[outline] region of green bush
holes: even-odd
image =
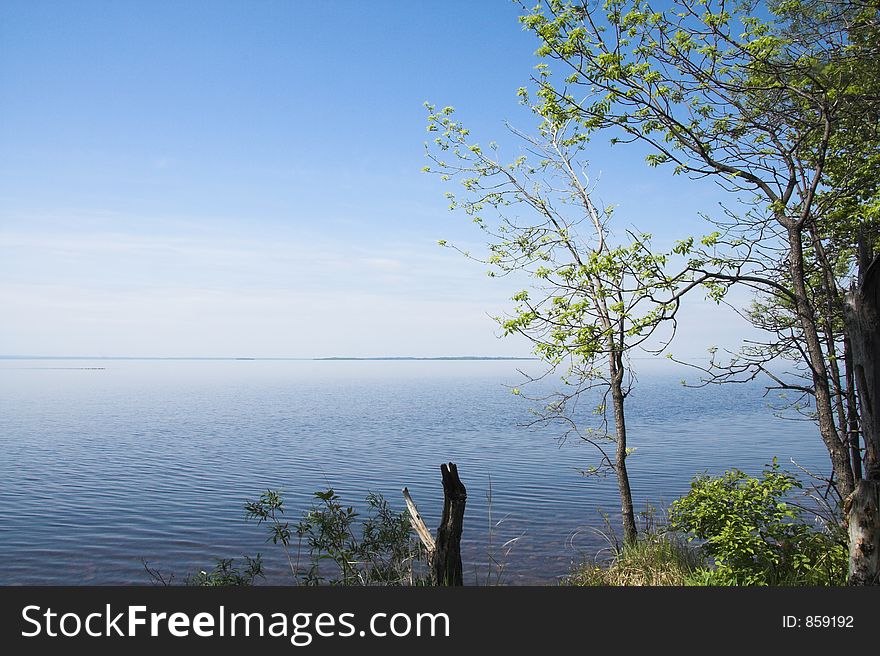
[[[257,577],[263,577],[263,567],[260,553],[253,558],[244,556],[246,567],[242,569],[236,565],[234,559],[219,559],[213,570],[209,571],[203,570],[189,577],[186,581],[187,585],[208,587],[221,586],[251,586]]]
[[[700,476],[694,479],[689,493],[672,504],[669,516],[671,529],[687,535],[689,540],[699,540],[703,551],[714,560],[715,568],[708,572],[698,574],[692,583],[708,585],[839,585],[845,583],[847,560],[845,537],[839,526],[823,527],[810,525],[804,518],[805,512],[787,501],[791,491],[803,487],[797,478],[781,470],[775,460],[765,468],[760,478],[750,477],[738,470],[729,471],[718,477]]]
[[[268,490],[258,500],[245,503],[246,517],[268,525],[269,540],[284,547],[291,571],[298,581],[307,585],[317,585],[326,582],[332,585],[386,585],[421,584],[425,581],[427,568],[424,550],[414,536],[406,513],[395,512],[381,495],[370,493],[366,498],[368,513],[362,522],[353,507],[344,505],[333,489],[314,493],[315,504],[303,513],[299,522],[293,526],[283,520],[284,502],[280,492]],[[304,555],[307,562],[301,565]]]

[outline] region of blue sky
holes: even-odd
[[[529,83],[537,43],[517,24],[518,7],[510,2],[421,1],[57,2],[4,0],[0,10],[0,354],[180,356],[268,356],[529,354],[524,341],[498,340],[490,317],[507,307],[513,284],[487,278],[483,268],[435,245],[442,238],[478,249],[482,235],[464,217],[448,212],[439,181],[424,173],[425,101],[454,106],[477,138],[505,143],[505,119],[528,131],[533,122],[516,101],[516,89]],[[636,150],[596,143],[589,160],[603,203],[618,205],[618,217],[665,240],[706,231],[696,212],[713,210],[723,195],[709,185],[696,185],[644,167]],[[744,331],[736,322],[718,321],[701,302],[688,305],[683,354],[702,353],[709,344],[734,343]]]

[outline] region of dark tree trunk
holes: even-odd
[[[839,439],[846,448],[854,482],[861,479],[861,464],[857,434],[853,442],[852,424],[854,419],[857,425],[857,417],[853,413],[854,406],[850,405],[848,413],[846,406],[852,399],[851,358],[848,353],[849,347],[845,330],[843,334],[843,355],[846,383],[841,380],[841,373],[837,355],[835,320],[842,303],[832,265],[828,260],[815,223],[809,230],[816,255],[822,271],[821,283],[821,295],[825,300],[825,307],[819,318],[825,343],[827,364],[830,371],[830,380],[834,401],[834,411],[837,416]]]
[[[844,358],[846,381],[846,399],[848,427],[848,443],[850,450],[850,457],[854,476],[856,483],[863,478],[863,471],[860,444],[860,433],[858,409],[856,398],[856,389],[853,359],[848,334],[844,339]]]
[[[463,573],[460,544],[463,528],[463,521],[467,496],[466,488],[461,481],[455,463],[441,464],[441,470],[444,494],[444,504],[441,522],[437,531],[436,547],[433,556],[432,568],[435,584],[447,586],[463,586]]]
[[[806,287],[804,266],[803,235],[799,227],[788,226],[789,264],[792,288],[795,297],[797,317],[803,331],[803,335],[814,387],[816,410],[820,434],[827,448],[831,461],[837,490],[842,499],[854,490],[854,478],[848,450],[837,430],[835,423],[829,380],[828,370],[825,363],[825,357],[818,331],[815,313]]]
[[[637,541],[638,533],[635,518],[631,487],[626,466],[627,450],[627,437],[624,407],[625,401],[625,395],[623,389],[623,363],[618,360],[620,354],[613,354],[611,362],[611,383],[610,387],[615,421],[616,441],[616,446],[614,468],[617,481],[621,506],[622,527],[625,545],[632,545]]]
[[[863,250],[860,260],[860,285],[849,293],[846,306],[845,319],[851,343],[856,386],[859,392],[861,429],[865,447],[864,476],[845,503],[850,541],[849,582],[853,585],[880,584],[880,395],[880,296],[880,256],[868,265],[870,258]]]

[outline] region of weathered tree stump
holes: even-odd
[[[852,585],[880,584],[880,257],[874,258],[870,250],[861,244],[859,285],[848,294],[845,309],[845,320],[852,346],[856,386],[859,392],[860,410],[860,421],[865,448],[864,477],[846,500],[844,506],[850,541],[848,582]]]
[[[441,470],[444,494],[444,504],[442,518],[437,531],[436,548],[433,561],[433,576],[438,585],[463,586],[463,574],[460,544],[463,528],[463,521],[467,496],[466,489],[459,477],[455,463],[441,464]]]
[[[410,518],[410,523],[427,551],[432,583],[443,586],[463,586],[463,571],[460,545],[463,528],[463,521],[467,496],[466,489],[458,475],[455,463],[441,464],[441,471],[444,494],[444,506],[440,525],[435,539],[425,524],[407,488],[402,489]]]

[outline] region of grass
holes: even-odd
[[[580,586],[670,586],[701,585],[705,564],[701,555],[683,539],[673,534],[664,532],[647,532],[635,544],[622,547],[606,562],[591,561],[581,564],[564,580],[565,585]]]
[[[565,585],[578,586],[729,586],[733,585],[820,586],[838,586],[846,584],[846,550],[844,546],[824,542],[818,551],[824,551],[812,566],[801,571],[793,571],[787,568],[767,573],[767,580],[751,583],[732,580],[729,573],[721,572],[710,563],[697,547],[690,544],[681,536],[672,532],[652,530],[642,533],[637,544],[612,548],[613,557],[602,560],[592,560],[579,565],[561,582]]]

